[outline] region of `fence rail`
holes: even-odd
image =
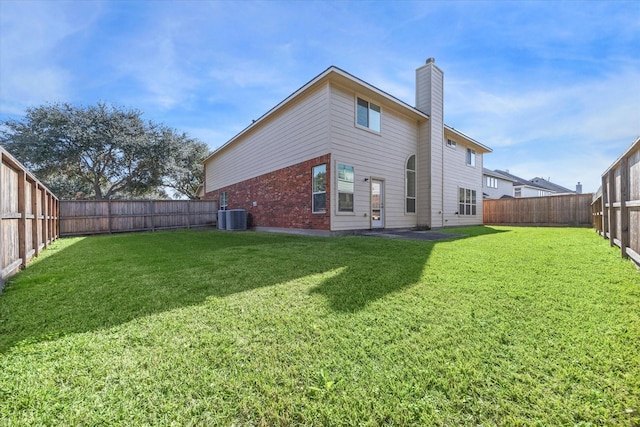
[[[60,236],[67,236],[140,231],[152,231],[164,229],[189,228],[212,226],[216,224],[217,216],[217,202],[209,200],[124,200],[96,201],[89,200],[85,201],[60,201]]]
[[[0,291],[6,278],[25,266],[32,257],[38,255],[45,247],[58,238],[58,218],[59,200],[19,162],[4,149],[0,147],[1,164],[0,169],[0,220],[1,224],[0,237]]]
[[[483,200],[483,219],[485,225],[516,225],[592,227],[592,214],[591,203],[594,195],[590,194],[562,195],[556,196],[487,200]]]
[[[640,266],[640,136],[635,141],[616,161],[612,166],[603,173],[602,180],[601,195],[593,200],[592,209],[594,226],[599,233],[610,240],[611,246],[616,245],[621,248],[621,256],[630,258]]]

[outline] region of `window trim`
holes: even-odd
[[[354,121],[356,127],[376,134],[381,134],[382,126],[382,109],[380,105],[374,103],[363,97],[356,95],[355,98],[355,114]],[[358,119],[358,115],[359,101],[367,102],[367,125],[363,125],[359,123]],[[371,107],[372,105],[378,109],[377,111],[379,115],[379,129],[375,129],[370,127],[370,112],[372,109]]]
[[[466,157],[465,162],[466,160],[466,165],[470,167],[476,167],[476,151],[470,148],[467,148],[466,153]]]
[[[336,197],[335,209],[336,215],[355,215],[355,174],[356,176],[355,166],[342,162],[336,161],[335,176],[335,199]],[[352,183],[353,187],[351,192],[340,191],[340,166],[352,168],[353,172],[353,179]],[[345,210],[340,210],[340,193],[348,194],[352,194],[352,210],[349,211]]]
[[[486,176],[486,178],[485,183],[487,188],[491,188],[496,189],[498,188],[498,179],[494,177],[488,176]]]
[[[457,143],[456,141],[449,138],[448,137],[446,143],[447,147],[448,147],[454,150],[458,149],[457,148]]]
[[[413,154],[408,156],[405,163],[405,214],[415,215],[417,211],[417,155]],[[413,185],[414,195],[409,197],[409,176],[408,178],[409,172],[413,172]],[[408,203],[411,198],[413,201],[413,211],[408,211]],[[414,169],[409,169],[409,162],[413,156],[414,162]]]
[[[323,214],[327,212],[326,205],[326,185],[327,167],[327,163],[322,163],[324,164],[319,164],[312,167],[311,193],[311,197],[312,213],[315,214]],[[325,178],[325,182],[324,191],[314,191],[315,187],[315,182],[316,174],[315,169],[324,166]],[[325,194],[325,208],[320,210],[316,210],[315,203],[315,196],[318,194]]]

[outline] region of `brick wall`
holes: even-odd
[[[204,198],[218,200],[220,193],[226,191],[228,200],[228,209],[246,209],[251,217],[251,226],[266,227],[307,229],[330,230],[330,211],[331,207],[330,186],[331,181],[330,160],[330,153],[304,162],[218,189],[206,193]],[[327,164],[326,195],[326,213],[312,213],[312,168],[321,164]],[[255,201],[257,206],[252,206]]]

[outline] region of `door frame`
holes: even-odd
[[[370,197],[370,210],[369,214],[370,220],[370,229],[378,229],[385,228],[386,217],[385,212],[385,197],[386,199],[385,191],[385,179],[377,177],[370,177],[369,181],[370,181],[369,195]],[[380,183],[381,202],[380,205],[380,225],[374,226],[373,211],[373,189],[374,181]]]

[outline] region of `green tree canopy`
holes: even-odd
[[[100,199],[154,197],[166,196],[166,189],[172,189],[174,197],[195,198],[197,186],[204,179],[202,162],[208,153],[207,145],[161,124],[143,121],[141,112],[119,108],[102,103],[86,107],[76,107],[67,103],[57,103],[27,109],[24,119],[4,121],[0,134],[0,143],[61,198],[91,198]]]

